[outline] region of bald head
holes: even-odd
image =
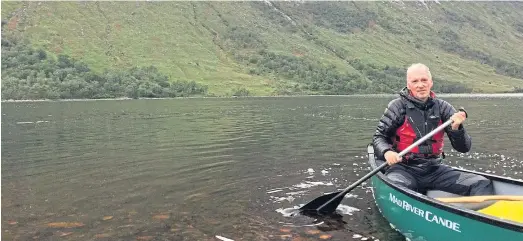
[[[432,78],[430,70],[427,66],[421,63],[415,63],[417,64],[412,64],[407,70],[407,76],[408,78],[409,74],[416,73],[424,73],[428,76],[431,81],[432,79]]]
[[[433,85],[432,77],[429,69],[426,65],[419,63],[410,66],[407,70],[407,87],[410,91],[413,96],[423,101],[426,101],[430,95],[430,92]]]

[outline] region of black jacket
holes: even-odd
[[[407,88],[405,87],[399,93],[400,97],[391,101],[386,108],[384,113],[379,122],[373,138],[374,152],[382,158],[385,152],[392,149],[392,142],[395,135],[396,129],[402,125],[405,119],[406,107],[406,102],[411,102],[417,108],[423,110],[431,106],[436,102],[438,102],[440,107],[440,113],[442,122],[447,121],[457,110],[449,103],[441,99],[428,97],[430,98],[424,103],[410,96]],[[457,151],[463,153],[468,152],[471,147],[471,139],[462,125],[456,130],[452,130],[450,125],[445,128],[445,130],[453,148]]]

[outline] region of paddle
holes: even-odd
[[[484,196],[469,196],[461,197],[439,198],[435,198],[439,201],[447,203],[478,203],[490,200],[500,200],[519,201],[523,201],[523,195],[516,196],[504,195],[486,195]]]
[[[299,209],[300,213],[307,215],[316,215],[321,214],[326,215],[334,212],[343,199],[345,195],[363,182],[371,177],[382,169],[388,165],[386,162],[381,165],[367,174],[363,177],[342,191],[328,194],[321,196],[315,199],[303,206]],[[449,120],[444,123],[430,132],[425,136],[421,138],[405,149],[399,153],[400,158],[411,150],[433,136],[433,135],[442,130],[453,122],[450,118]]]

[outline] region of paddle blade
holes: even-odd
[[[520,223],[523,223],[523,201],[508,201],[502,200],[504,201],[499,201],[492,205],[486,208],[477,211],[484,214],[490,215],[507,220],[509,220]]]
[[[326,203],[333,198],[339,194],[341,192],[336,192],[328,194],[319,197],[313,200],[300,208],[300,212],[303,214],[307,215],[307,214],[311,215],[318,214],[329,214],[335,212],[335,211],[337,207],[341,202],[343,200],[344,196],[342,195],[333,200],[325,206],[320,210],[319,209],[322,205]]]

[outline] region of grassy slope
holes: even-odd
[[[396,29],[400,30],[400,34],[394,34],[379,24],[366,26],[352,33],[341,33],[335,29],[318,25],[314,18],[322,18],[303,11],[307,5],[279,2],[273,5],[293,19],[297,24],[294,32],[288,31],[290,23],[275,11],[270,14],[255,4],[236,2],[7,2],[2,3],[2,19],[11,19],[7,26],[22,32],[36,45],[57,54],[64,53],[83,60],[96,70],[101,71],[105,68],[117,68],[154,65],[173,79],[193,80],[209,85],[209,91],[217,95],[228,94],[235,87],[244,86],[256,95],[270,95],[277,84],[291,82],[277,77],[248,75],[249,67],[236,62],[227,48],[225,36],[231,27],[244,27],[258,34],[270,51],[281,54],[298,56],[321,61],[325,64],[334,64],[345,72],[356,72],[352,67],[325,47],[304,37],[304,31],[309,31],[325,44],[346,50],[346,58],[358,58],[380,65],[404,67],[413,62],[424,62],[430,66],[435,76],[466,83],[479,92],[496,92],[510,90],[515,86],[523,87],[523,80],[497,74],[493,67],[445,51],[440,48],[438,31],[450,29],[458,33],[461,44],[513,63],[523,63],[523,33],[516,31],[514,24],[522,21],[522,4],[512,3],[464,3],[452,2],[443,4],[428,3],[428,8],[415,2],[340,2],[336,7],[351,9],[357,8],[374,13]]]

